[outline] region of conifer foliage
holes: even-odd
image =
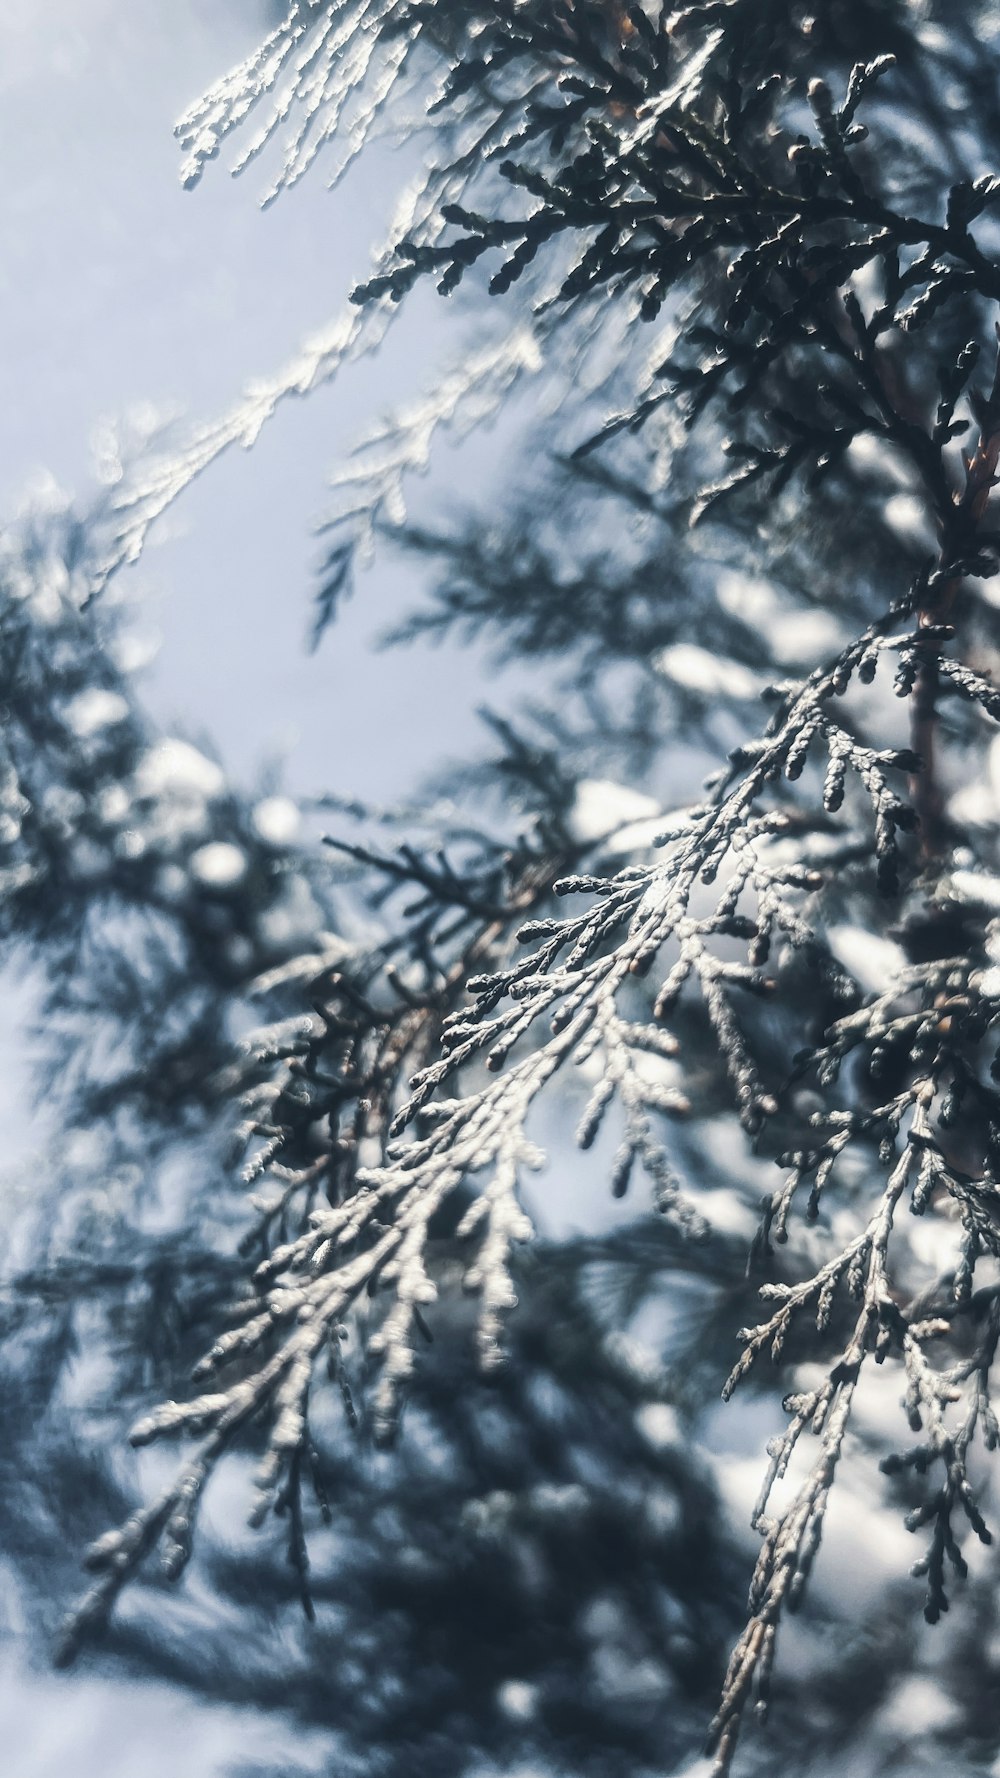
[[[188,186],[233,138],[238,172],[290,131],[268,202],[313,165],[338,178],[380,128],[405,129],[422,172],[353,308],[290,370],[176,453],[140,462],[101,522],[83,577],[92,604],[168,502],[232,440],[249,441],[286,393],[301,392],[380,339],[396,305],[428,277],[446,297],[462,286],[481,335],[429,398],[368,436],[338,476],[316,609],[319,640],[366,549],[385,534],[433,564],[436,590],[406,634],[474,631],[510,653],[561,662],[560,711],[493,725],[499,751],[483,778],[531,819],[495,821],[404,810],[350,838],[350,809],[331,807],[346,893],[379,913],[379,938],[313,940],[297,955],[245,956],[240,978],[277,1011],[218,1065],[257,1206],[258,1264],[209,1336],[192,1391],[142,1414],[131,1440],[195,1439],[173,1481],[90,1549],[96,1579],[67,1631],[67,1653],[98,1625],[154,1546],[174,1577],[187,1563],[202,1490],[229,1449],[246,1440],[257,1453],[255,1521],[282,1513],[308,1610],[308,1489],[335,1515],[316,1454],[316,1401],[330,1388],[354,1413],[341,1347],[360,1333],[373,1437],[390,1442],[431,1333],[473,1342],[487,1372],[517,1348],[516,1286],[545,1104],[585,1082],[576,1140],[606,1159],[611,1194],[642,1191],[669,1229],[671,1275],[716,1273],[724,1313],[747,1315],[724,1395],[782,1378],[785,1423],[768,1445],[753,1524],[761,1539],[748,1604],[708,1736],[717,1774],[728,1772],[748,1710],[765,1716],[781,1627],[806,1593],[835,1483],[873,1439],[866,1400],[882,1407],[876,1455],[915,1537],[926,1619],[940,1618],[989,1529],[980,1452],[1000,1439],[990,1388],[1000,1327],[1000,813],[989,773],[1000,694],[993,680],[1000,542],[991,501],[999,457],[1000,36],[989,5],[879,0],[718,0],[698,6],[594,0],[299,0],[259,50],[209,92],[179,126]],[[529,376],[549,387],[532,486],[513,483],[509,513],[433,527],[408,521],[402,493],[441,429],[476,425]],[[743,1286],[707,1152],[713,1128],[742,1131],[726,1165],[743,1214],[766,1188]],[[646,793],[588,824],[584,806],[613,770]],[[474,1334],[453,1326],[455,1276],[476,1303]]]

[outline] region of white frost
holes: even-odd
[[[508,1680],[499,1686],[497,1693],[497,1702],[500,1709],[508,1718],[520,1721],[528,1721],[535,1713],[537,1705],[537,1688],[529,1682],[518,1680]]]
[[[890,497],[883,505],[883,515],[887,523],[904,541],[922,543],[928,540],[928,521],[924,503],[915,494],[901,493]]]
[[[654,1449],[661,1450],[676,1447],[682,1443],[682,1430],[676,1410],[665,1402],[646,1402],[635,1412],[636,1425],[641,1434]]]
[[[718,602],[725,611],[753,628],[767,633],[775,658],[788,663],[833,652],[841,641],[841,626],[834,614],[822,609],[801,610],[788,596],[780,593],[770,583],[726,569],[719,575],[716,587]]]
[[[153,632],[143,633],[131,632],[119,638],[113,646],[113,657],[120,670],[127,675],[137,674],[150,665],[157,655],[160,644],[159,637]]]
[[[989,777],[998,808],[1000,808],[1000,735],[991,744],[989,752]]]
[[[776,659],[784,663],[821,658],[836,651],[842,641],[842,627],[832,612],[815,610],[784,612],[769,638]]]
[[[995,826],[1000,820],[1000,803],[993,783],[975,782],[964,786],[949,799],[947,807],[949,817],[958,828]]]
[[[277,846],[283,846],[294,840],[300,825],[300,812],[296,804],[289,798],[280,796],[271,796],[257,803],[252,812],[252,824],[259,837],[267,843]]]
[[[722,570],[716,584],[718,602],[727,612],[753,627],[760,628],[781,616],[781,602],[776,591],[769,582],[751,577],[733,570]]]
[[[240,848],[228,842],[215,841],[203,846],[193,853],[190,860],[190,868],[193,876],[202,884],[217,888],[231,887],[241,881],[247,869],[246,856]]]
[[[741,663],[717,655],[695,644],[677,643],[663,649],[654,657],[654,666],[667,677],[688,689],[709,696],[722,696],[738,698],[751,698],[757,695],[764,681]]]
[[[69,727],[82,739],[123,721],[128,715],[128,703],[121,694],[97,687],[91,687],[75,696],[66,707],[65,716]]]
[[[929,1674],[914,1674],[900,1681],[894,1688],[880,1719],[881,1725],[892,1730],[910,1742],[918,1741],[922,1736],[945,1728],[954,1723],[958,1714],[958,1703],[948,1696]]]
[[[614,833],[619,849],[637,827],[649,825],[649,838],[628,839],[628,844],[650,844],[663,823],[658,803],[647,795],[609,780],[581,779],[578,784],[568,823],[572,837],[582,843],[601,840]]]
[[[953,893],[961,901],[978,905],[1000,913],[1000,878],[981,872],[966,870],[956,870],[951,873],[950,884]]]
[[[173,793],[207,799],[221,794],[225,784],[224,774],[220,768],[190,744],[178,739],[170,738],[159,743],[148,751],[136,769],[136,784],[140,794],[152,798]]]
[[[844,924],[830,927],[826,935],[833,955],[867,992],[883,993],[892,987],[906,963],[906,957],[900,946],[892,941],[854,926]]]
[[[97,808],[101,820],[109,825],[118,825],[126,819],[131,809],[131,801],[123,784],[115,782],[106,786],[99,794],[97,800]]]

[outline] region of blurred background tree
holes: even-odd
[[[740,1748],[747,1771],[988,1771],[997,1753],[995,1575],[989,1551],[959,1551],[959,1514],[988,1512],[990,1479],[970,1446],[977,1418],[991,1441],[988,1377],[998,1304],[990,1031],[995,1023],[994,561],[986,502],[999,432],[989,355],[995,309],[996,28],[986,8],[852,3],[826,10],[735,3],[714,7],[295,5],[265,45],[181,124],[188,184],[232,132],[242,166],[292,130],[266,196],[317,164],[338,172],[388,125],[418,144],[425,173],[355,309],[217,424],[139,457],[101,505],[30,512],[6,537],[2,567],[3,916],[8,950],[34,972],[38,1076],[52,1122],[51,1153],[25,1180],[4,1297],[6,1548],[46,1635],[66,1610],[78,1550],[115,1522],[63,1651],[294,1717],[280,1772],[693,1772],[742,1612],[763,1450],[815,1420],[821,1473],[798,1470],[752,1605],[767,1632],[816,1561],[802,1615],[783,1629],[771,1722]],[[299,807],[274,780],[237,790],[215,758],[145,716],[117,588],[155,518],[232,442],[251,442],[278,404],[380,343],[397,301],[426,273],[461,291],[454,369],[366,436],[338,475],[312,634],[328,650],[351,577],[376,544],[420,561],[427,592],[388,641],[483,639],[524,672],[519,706],[487,713],[483,750],[386,810],[330,796]],[[449,430],[462,441],[491,419],[489,485],[467,508],[408,513],[409,478]],[[717,1403],[746,1326],[798,1307],[778,1367],[758,1366],[728,1410]],[[157,1444],[128,1460],[120,1435],[141,1412],[144,1430],[205,1433],[180,1472]],[[894,1227],[889,1290],[871,1215],[909,1187],[931,1218]],[[694,859],[683,905],[647,955],[622,951],[660,911]],[[814,1209],[778,1259],[788,1177],[813,1186]],[[907,1507],[933,1536],[922,1584],[908,1579]],[[576,990],[635,960],[584,1029]],[[916,1628],[945,1606],[945,1558],[967,1576],[952,1627]],[[410,1138],[392,1147],[410,1076],[429,1067]],[[208,1350],[223,1376],[191,1411],[190,1372]],[[540,1017],[568,1001],[573,1070]],[[737,1668],[720,1728],[724,1764],[745,1698]],[[440,1042],[461,1071],[433,1121]],[[479,1053],[521,1042],[494,1088]],[[357,751],[393,709],[357,712]],[[891,1362],[854,1388],[856,1350]],[[772,1641],[750,1649],[764,1703]],[[518,1250],[526,1206],[543,1237]],[[527,915],[540,965],[516,945]]]

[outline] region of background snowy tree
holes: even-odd
[[[779,1706],[739,1753],[747,1770],[982,1770],[996,1754],[996,1573],[989,1551],[990,1372],[1000,1324],[997,1156],[998,888],[993,483],[1000,443],[996,364],[997,29],[988,7],[846,2],[814,16],[799,5],[375,4],[302,4],[180,124],[188,185],[232,136],[239,170],[291,133],[264,192],[274,198],[315,164],[338,177],[386,127],[406,133],[411,181],[385,253],[348,311],[291,368],[185,442],[142,457],[99,510],[35,514],[8,535],[3,564],[4,930],[41,980],[40,1080],[62,1123],[44,1183],[33,1179],[4,1301],[9,1542],[43,1598],[66,1600],[72,1547],[92,1535],[93,1583],[61,1641],[234,1698],[267,1699],[330,1731],[337,1771],[688,1771],[722,1686],[710,1746],[725,1772],[747,1707]],[[533,702],[491,715],[483,756],[383,812],[336,799],[300,813],[273,783],[243,795],[200,748],[153,732],[137,698],[117,590],[155,520],[231,442],[250,443],[278,405],[380,343],[398,302],[427,276],[460,297],[456,363],[422,403],[379,424],[339,473],[312,634],[333,649],[338,604],[374,544],[414,553],[427,568],[428,596],[393,638],[482,636],[532,669]],[[439,440],[496,419],[491,485],[469,512],[409,514],[404,497]],[[555,1194],[589,1233],[520,1247]],[[750,1513],[762,1538],[745,1629],[740,1596]],[[127,1469],[117,1443],[132,1407],[143,1461]],[[179,1590],[164,1586],[186,1567],[203,1494],[202,1547]],[[233,1535],[236,1497],[262,1529]],[[189,1439],[179,1463],[154,1440]]]

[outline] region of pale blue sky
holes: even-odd
[[[385,228],[395,191],[408,174],[407,150],[372,152],[331,195],[319,169],[264,214],[256,206],[266,175],[259,165],[235,181],[221,161],[192,193],[181,191],[172,123],[186,104],[257,41],[269,9],[254,0],[6,0],[0,11],[0,245],[0,509],[10,513],[29,479],[50,473],[70,492],[86,494],[99,426],[146,406],[203,420],[229,407],[250,378],[277,371],[309,333],[340,312]],[[147,688],[156,715],[215,737],[227,764],[242,774],[275,749],[285,754],[290,785],[387,798],[408,788],[417,772],[447,751],[467,754],[477,735],[474,709],[493,681],[465,665],[457,696],[454,658],[442,651],[372,658],[372,639],[405,600],[406,571],[388,561],[377,568],[317,657],[303,648],[319,546],[312,529],[326,509],[326,473],[360,429],[409,391],[417,394],[454,349],[455,309],[419,291],[378,357],[277,415],[249,457],[241,452],[218,464],[161,524],[128,587],[163,639]]]

